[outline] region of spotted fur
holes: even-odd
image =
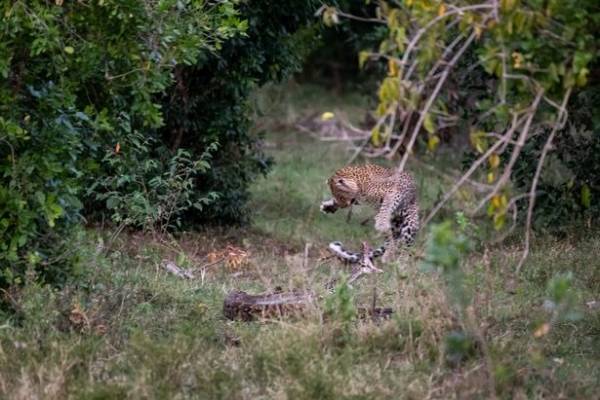
[[[371,259],[383,256],[386,252],[390,253],[398,242],[408,246],[412,245],[414,241],[419,228],[417,193],[416,185],[411,175],[405,172],[397,173],[391,169],[371,164],[357,166],[346,166],[336,171],[327,181],[333,197],[321,203],[321,212],[332,213],[339,209],[362,203],[370,204],[378,210],[375,219],[375,229],[385,234],[385,240],[383,245],[368,254]],[[329,248],[342,259],[350,263],[358,263],[363,254],[346,250],[340,242],[331,242]]]

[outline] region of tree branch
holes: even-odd
[[[548,152],[550,151],[554,137],[557,131],[563,127],[566,121],[567,112],[566,107],[571,94],[571,87],[566,92],[563,98],[558,115],[548,138],[544,145],[535,173],[529,193],[529,202],[526,221],[525,236],[525,247],[521,258],[516,268],[516,274],[518,275],[529,253],[530,245],[530,235],[533,211],[536,197],[535,194],[545,159]]]
[[[527,139],[530,127],[544,92],[544,89],[540,88],[537,93],[527,115],[527,119],[513,150],[511,157],[501,176],[498,180],[493,190],[483,199],[480,202],[472,213],[475,214],[493,197],[508,180],[512,171],[512,169]]]
[[[504,135],[502,139],[500,139],[495,143],[481,156],[473,163],[469,169],[455,184],[445,195],[443,199],[437,204],[424,220],[423,225],[424,226],[430,221],[441,208],[454,194],[469,178],[490,155],[507,140],[511,137],[516,129],[523,123],[523,119],[517,119],[516,114],[513,118],[513,122],[511,127]]]
[[[446,67],[438,81],[437,84],[422,110],[418,120],[413,130],[411,137],[401,161],[397,169],[398,172],[403,171],[407,160],[411,152],[418,134],[424,122],[426,116],[433,103],[437,97],[451,70],[472,42],[476,37],[474,30],[460,48]]]

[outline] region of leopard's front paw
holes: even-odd
[[[391,224],[389,220],[380,220],[376,219],[375,224],[375,230],[379,232],[389,232],[391,229]]]
[[[330,199],[330,200],[323,201],[320,206],[320,211],[324,213],[333,213],[337,211],[338,207],[334,199]]]

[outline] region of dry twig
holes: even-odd
[[[554,137],[557,131],[563,127],[566,120],[567,111],[566,106],[570,97],[571,89],[568,89],[563,98],[558,115],[546,142],[545,142],[535,173],[529,193],[529,202],[526,220],[525,235],[525,247],[521,258],[516,268],[516,274],[518,275],[526,258],[528,257],[530,244],[530,235],[533,211],[535,204],[536,195],[535,194],[541,172],[547,153],[550,151]]]
[[[482,163],[488,159],[490,155],[496,151],[505,141],[510,139],[516,129],[520,126],[523,121],[522,119],[518,119],[515,114],[513,117],[513,122],[511,128],[504,134],[503,139],[499,140],[495,143],[482,155],[473,163],[469,169],[454,185],[444,196],[444,197],[433,209],[424,220],[423,225],[424,226],[434,217],[441,208],[471,176],[479,167]]]
[[[497,182],[493,190],[484,197],[480,202],[472,213],[476,214],[493,196],[497,194],[500,189],[507,183],[517,159],[526,141],[527,141],[532,121],[537,111],[539,104],[544,92],[544,91],[541,87],[537,93],[535,98],[531,105],[527,114],[527,118],[524,126],[521,131],[516,144],[515,145],[508,163],[504,169],[503,173]]]
[[[429,97],[425,105],[415,126],[406,150],[400,163],[397,169],[399,172],[403,170],[408,158],[412,151],[416,138],[422,127],[426,116],[442,88],[452,69],[457,62],[476,37],[476,33],[472,32],[452,59],[446,66],[433,91]]]

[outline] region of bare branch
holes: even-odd
[[[566,120],[563,119],[567,112],[566,107],[571,94],[571,89],[569,88],[566,92],[561,104],[559,112],[557,116],[551,132],[543,148],[535,173],[529,193],[529,203],[526,221],[525,234],[525,248],[519,263],[516,268],[516,274],[518,275],[529,253],[530,243],[530,235],[533,211],[536,197],[535,194],[545,159],[548,152],[550,151],[554,137],[557,131],[563,127]]]
[[[345,18],[359,21],[364,22],[372,22],[384,24],[387,24],[387,21],[383,19],[375,18],[361,17],[346,13],[336,10],[337,15]]]
[[[361,151],[365,149],[369,142],[371,138],[371,135],[368,135],[362,145],[357,148],[354,153],[348,161],[347,164],[351,164],[357,158]],[[378,129],[385,121],[387,118],[389,114],[389,108],[378,120],[374,127],[373,127],[371,131],[374,129]],[[394,109],[398,106],[397,105],[393,105]]]
[[[414,128],[405,153],[397,169],[398,172],[402,171],[411,152],[417,136],[424,122],[426,115],[433,104],[453,67],[476,37],[476,33],[473,31],[460,48],[446,67],[437,83],[437,84],[427,101]]]
[[[544,91],[541,87],[540,87],[527,115],[527,119],[513,150],[511,157],[502,174],[498,180],[493,190],[483,199],[480,202],[472,213],[474,214],[478,212],[493,196],[497,194],[501,187],[505,185],[510,177],[513,168],[527,139],[533,118],[535,115]]]
[[[456,173],[457,172],[445,168],[445,172],[419,159],[416,158],[412,161],[417,164],[419,168],[426,169],[445,180],[453,183],[460,178],[460,175]],[[491,189],[492,185],[487,184],[468,179],[466,178],[465,183],[473,187],[478,192],[484,193]]]
[[[509,229],[503,233],[500,237],[495,238],[492,242],[494,244],[501,243],[513,232],[517,225],[517,209],[516,205],[517,201],[521,200],[530,196],[529,192],[514,196],[512,196],[506,207],[507,211],[512,209],[512,223]]]
[[[479,5],[474,5],[457,8],[455,7],[443,14],[433,19],[428,23],[417,31],[406,47],[403,57],[401,61],[401,65],[407,65],[411,53],[416,46],[418,42],[425,33],[435,25],[442,20],[450,16],[458,14],[461,15],[465,12],[486,9],[493,9],[495,5],[491,4],[477,4]]]
[[[473,163],[469,169],[455,184],[445,195],[443,199],[437,204],[424,220],[423,225],[424,226],[430,221],[441,208],[468,179],[489,156],[507,140],[512,137],[514,132],[523,122],[523,116],[519,120],[514,114],[511,128],[505,133],[504,137],[495,143],[481,156]]]
[[[454,40],[451,44],[446,47],[442,55],[438,61],[433,66],[425,79],[426,80],[432,77],[437,70],[444,62],[444,61],[450,54],[454,48],[460,41],[464,39],[464,34],[460,33]],[[412,75],[416,69],[417,63],[413,63],[410,67],[405,76],[404,79],[408,80]],[[450,29],[459,22],[457,20],[452,22],[452,23],[448,25],[447,29]]]
[[[386,132],[387,138],[385,148],[385,152],[381,153],[384,154],[390,150],[391,150],[390,143],[391,145],[392,135],[393,130],[396,120],[396,119],[398,107],[394,107],[394,109],[392,112],[390,123],[387,126]]]

